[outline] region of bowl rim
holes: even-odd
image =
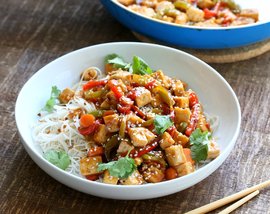
[[[120,3],[116,0],[108,0],[110,1],[117,7],[119,7],[127,12],[140,17],[148,20],[149,21],[158,23],[162,25],[165,25],[178,28],[180,29],[183,28],[194,30],[201,30],[216,31],[233,30],[244,29],[258,26],[263,25],[269,23],[270,25],[270,20],[266,21],[268,20],[258,21],[258,22],[246,25],[235,26],[223,27],[208,27],[184,25],[177,24],[168,22],[161,20],[148,17],[136,12],[129,9],[125,6]]]
[[[192,55],[180,50],[162,45],[148,43],[132,42],[110,42],[101,44],[93,45],[75,50],[58,57],[41,68],[37,72],[31,76],[23,86],[18,95],[15,106],[15,119],[16,125],[24,147],[26,147],[26,151],[30,156],[33,159],[32,155],[40,160],[47,167],[52,170],[55,170],[59,173],[70,178],[74,181],[81,182],[99,187],[106,187],[114,189],[146,189],[154,187],[159,187],[177,183],[184,179],[188,179],[191,178],[202,171],[208,168],[209,169],[214,167],[216,162],[220,159],[226,159],[229,154],[227,154],[230,150],[234,146],[240,131],[241,121],[241,111],[239,102],[235,93],[227,81],[213,68],[198,58]],[[148,183],[143,185],[114,185],[93,181],[88,180],[82,177],[77,176],[67,172],[59,168],[43,158],[41,153],[33,149],[31,145],[26,140],[23,133],[20,127],[24,125],[19,123],[20,120],[18,115],[20,107],[19,104],[20,103],[25,89],[30,81],[38,77],[38,75],[46,70],[48,66],[62,60],[71,55],[75,55],[79,53],[93,48],[97,48],[111,45],[116,45],[130,46],[141,46],[145,48],[151,46],[155,48],[159,48],[164,49],[168,51],[172,51],[190,58],[193,60],[197,61],[204,66],[206,66],[209,71],[213,73],[225,84],[231,95],[236,106],[237,118],[236,129],[228,145],[221,153],[217,158],[213,160],[209,163],[190,174],[174,179],[153,184]],[[33,161],[42,168],[40,163]],[[60,182],[66,185],[63,181],[58,181]],[[33,137],[30,141],[34,142]],[[46,171],[45,171],[48,175],[52,176]],[[28,151],[32,151],[31,155]],[[221,162],[217,168],[222,164]],[[207,178],[211,173],[206,176]]]

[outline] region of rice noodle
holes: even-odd
[[[85,139],[78,131],[79,123],[79,119],[77,115],[70,119],[67,117],[76,110],[80,109],[85,112],[89,112],[95,110],[94,104],[86,102],[84,99],[77,96],[75,96],[69,103],[64,106],[58,105],[54,106],[55,111],[51,113],[47,114],[41,113],[42,114],[40,118],[34,128],[33,133],[33,137],[35,141],[39,144],[41,148],[44,153],[50,150],[54,150],[58,151],[63,150],[69,155],[71,162],[70,166],[65,170],[73,174],[80,176],[80,171],[79,173],[80,166],[79,162],[81,157],[85,157],[90,145]]]

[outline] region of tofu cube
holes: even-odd
[[[136,2],[134,1],[136,0],[118,0],[118,2],[126,6],[128,6]]]
[[[66,104],[73,98],[75,93],[72,89],[68,88],[64,89],[60,94],[59,97],[59,101],[64,104]]]
[[[152,183],[156,183],[160,182],[164,179],[165,175],[164,174],[161,170],[156,167],[150,165],[150,167],[142,173],[145,181]]]
[[[151,94],[151,92],[147,89],[143,87],[137,87],[136,90],[136,96],[135,100],[138,107],[141,107],[146,105],[150,103],[152,99]]]
[[[207,158],[209,159],[213,159],[217,157],[218,155],[219,157],[220,151],[220,150],[217,144],[215,143],[217,142],[211,141],[208,146],[208,154]]]
[[[139,172],[138,170],[135,170],[128,178],[121,180],[121,183],[124,185],[139,185],[144,183],[144,181],[143,177]]]
[[[108,115],[104,117],[103,116],[104,122],[109,132],[115,132],[119,131],[120,127],[120,122],[119,115],[117,114],[111,114],[113,115]]]
[[[190,109],[188,108],[182,108],[176,107],[174,108],[175,114],[175,122],[177,123],[186,122],[188,123],[190,119],[191,113]]]
[[[104,173],[103,177],[103,181],[104,183],[117,185],[119,178],[112,176],[110,174],[108,170],[107,169]]]
[[[107,135],[108,131],[105,125],[104,124],[100,124],[98,127],[97,131],[95,133],[93,138],[96,143],[102,145],[100,144],[104,144],[105,143],[107,139]]]
[[[132,144],[136,147],[143,147],[147,145],[150,142],[155,139],[156,135],[154,134],[149,130],[145,128],[141,127],[136,127],[138,128],[130,128],[128,129],[128,133],[131,139]]]
[[[184,86],[182,82],[180,80],[176,80],[173,85],[173,87],[172,85],[173,91],[175,96],[182,96],[185,90],[184,91]]]
[[[244,17],[251,18],[255,20],[256,21],[258,21],[259,17],[259,15],[258,10],[254,9],[242,9],[239,15],[239,16]]]
[[[182,96],[180,97],[175,97],[174,100],[176,104],[179,108],[189,108],[189,98],[187,97]]]
[[[204,13],[201,9],[191,6],[187,9],[186,13],[188,17],[189,20],[193,22],[200,22],[204,21]]]
[[[182,144],[180,145],[184,146],[188,143],[189,139],[186,135],[184,135],[181,133],[177,131],[176,130],[173,136],[173,138],[177,145],[178,144]]]
[[[134,146],[130,145],[127,141],[121,141],[121,143],[120,143],[118,148],[117,151],[118,154],[123,154],[127,153],[131,150],[134,149]]]
[[[160,146],[163,150],[168,147],[172,146],[175,142],[171,136],[168,132],[164,132],[162,136],[162,140],[160,142]]]
[[[80,160],[80,171],[82,175],[90,175],[99,174],[100,172],[98,170],[98,164],[101,163],[102,163],[102,157],[100,156],[96,156],[92,157],[86,157]]]
[[[180,145],[173,145],[165,149],[165,152],[167,160],[170,166],[176,166],[182,164],[186,162],[186,158],[185,155],[183,151],[183,147]]]
[[[189,162],[184,163],[173,167],[176,169],[176,170],[179,177],[189,174],[193,172],[194,172],[194,166]]]

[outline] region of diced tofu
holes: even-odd
[[[103,116],[104,122],[109,132],[115,132],[119,131],[120,126],[120,122],[119,115],[117,114],[111,114],[113,115],[108,115],[104,117]]]
[[[173,137],[173,138],[177,144],[182,144],[180,145],[184,146],[188,143],[189,139],[186,135],[184,135],[181,133],[177,131],[175,131]]]
[[[85,69],[82,73],[83,80],[86,81],[92,80],[97,78],[97,71],[94,69],[90,67],[90,68]]]
[[[179,123],[184,122],[188,123],[190,119],[191,113],[190,109],[188,108],[183,108],[185,109],[177,107],[176,107],[174,108],[175,114],[175,123]]]
[[[99,174],[100,172],[98,170],[98,164],[101,163],[102,163],[102,157],[100,156],[96,156],[92,157],[86,157],[80,160],[80,171],[82,175],[90,175]]]
[[[108,99],[105,99],[101,104],[101,106],[100,104],[101,109],[106,109],[106,110],[110,109],[111,106]]]
[[[208,154],[207,158],[212,159],[213,159],[219,156],[220,152],[220,150],[217,144],[215,143],[217,142],[211,141],[208,146]]]
[[[210,9],[216,4],[211,0],[198,0],[197,4],[199,8],[203,9],[207,8]]]
[[[173,167],[176,169],[176,170],[179,177],[189,174],[193,172],[194,172],[194,167],[190,162],[186,162],[184,163]]]
[[[142,6],[134,4],[127,7],[129,8],[129,9],[136,12],[148,17],[152,17],[156,15],[156,13],[154,9],[153,8],[149,8],[145,6]]]
[[[201,114],[199,116],[197,127],[199,128],[204,132],[205,131],[209,131],[206,125],[206,121],[205,117]]]
[[[107,93],[106,96],[109,102],[109,103],[113,103],[113,104],[117,103],[116,96],[115,98],[114,92],[111,91]]]
[[[128,133],[131,139],[132,144],[136,147],[143,147],[155,139],[156,135],[154,134],[149,130],[145,128],[141,127],[136,127],[138,128],[129,128]]]
[[[179,80],[176,80],[173,84],[172,88],[173,88],[174,95],[177,96],[182,96],[185,91],[183,83]]]
[[[104,144],[106,142],[107,138],[107,134],[108,132],[106,126],[104,124],[100,124],[98,127],[98,128],[94,135],[94,138],[93,138],[96,143],[100,144]]]
[[[118,79],[123,81],[124,82],[130,82],[132,78],[132,74],[130,72],[121,70],[115,70],[117,71],[113,71],[110,75],[109,79]]]
[[[134,146],[130,145],[127,141],[121,141],[121,143],[120,143],[118,148],[117,151],[118,154],[123,154],[127,153],[133,149],[134,149]]]
[[[174,100],[176,104],[179,108],[189,108],[189,98],[187,97],[182,96],[180,97],[175,97]]]
[[[60,102],[64,104],[66,104],[73,98],[75,93],[72,89],[68,88],[65,89],[60,93],[59,98]]]
[[[168,132],[164,132],[162,136],[162,140],[160,142],[160,146],[163,150],[168,147],[169,147],[175,143],[175,142],[171,136]]]
[[[162,86],[168,89],[171,85],[171,78],[170,78],[163,73],[162,70],[158,70],[151,75],[162,84]]]
[[[103,181],[104,183],[117,185],[119,178],[112,176],[110,174],[108,170],[107,169],[104,173],[103,177]]]
[[[134,158],[134,159],[136,166],[138,166],[142,164],[143,160],[141,157],[138,157]]]
[[[124,185],[139,185],[144,183],[143,177],[139,172],[138,170],[135,170],[128,178],[121,180],[121,183]]]
[[[136,115],[134,114],[131,114],[127,115],[127,121],[132,124],[142,124],[144,121],[145,123],[145,121]]]
[[[142,174],[145,181],[152,183],[156,183],[161,182],[164,178],[165,176],[163,172],[161,171],[163,170],[158,169],[158,168],[151,165],[145,170],[144,170]]]
[[[173,2],[166,1],[162,1],[160,2],[156,5],[156,9],[155,7],[157,13],[163,15],[167,12],[165,11],[171,10],[175,8],[173,4],[171,3]]]
[[[151,106],[152,105],[154,107],[159,107],[161,105],[162,101],[162,100],[159,94],[156,94],[152,96]]]
[[[136,96],[135,100],[138,107],[141,107],[146,105],[150,103],[152,99],[151,94],[151,92],[147,89],[143,87],[137,87],[136,90]]]
[[[231,26],[234,26],[245,25],[254,23],[256,21],[252,18],[246,17],[237,17],[231,24]]]
[[[192,6],[188,8],[186,12],[187,15],[189,20],[195,22],[199,22],[204,21],[204,12],[200,9]]]
[[[180,145],[173,145],[165,149],[165,152],[167,160],[170,166],[176,166],[182,164],[186,162],[186,158],[184,153],[183,151],[183,147]]]
[[[177,24],[181,24],[179,25],[186,24],[188,20],[188,19],[187,15],[185,13],[181,13],[175,17],[175,21],[173,21]]]
[[[133,5],[131,4],[135,3],[135,0],[118,0],[118,2],[126,6]]]
[[[242,9],[239,15],[239,16],[244,17],[251,18],[255,20],[256,21],[258,21],[259,17],[259,15],[258,10],[254,9]]]

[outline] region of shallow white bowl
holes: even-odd
[[[114,199],[123,199],[127,200],[136,199],[148,199],[168,195],[185,189],[201,181],[215,171],[224,161],[228,156],[234,145],[239,132],[240,126],[241,116],[239,104],[235,94],[229,85],[218,72],[200,60],[188,54],[178,50],[158,45],[142,43],[125,42],[123,43],[111,43],[98,45],[85,48],[72,52],[63,56],[48,64],[31,77],[22,89],[17,99],[15,110],[16,123],[25,149],[34,161],[40,167],[51,176],[60,182],[76,190],[97,196]],[[56,85],[61,89],[72,86],[74,83],[78,82],[81,71],[90,66],[95,66],[103,68],[103,62],[104,56],[111,53],[117,53],[129,62],[135,54],[141,57],[154,69],[162,69],[167,75],[178,78],[188,83],[189,87],[196,91],[201,102],[203,103],[205,111],[219,117],[220,123],[218,129],[214,134],[217,138],[221,148],[221,152],[220,156],[205,166],[191,174],[169,181],[154,184],[150,184],[138,186],[122,186],[110,185],[91,181],[69,174],[53,165],[43,158],[41,148],[32,140],[32,128],[37,119],[37,114],[44,104],[50,95],[51,86]]]

